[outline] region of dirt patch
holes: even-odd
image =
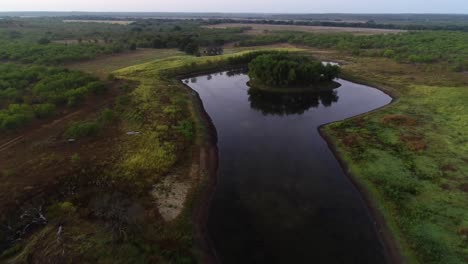
[[[185,182],[179,182],[176,175],[170,175],[165,178],[161,183],[155,185],[151,193],[155,199],[159,212],[165,221],[171,221],[178,217],[184,208],[185,201],[190,188],[190,184]]]
[[[460,228],[459,233],[460,235],[465,236],[468,238],[468,228]]]
[[[468,183],[465,183],[460,185],[460,190],[466,193],[468,193]],[[468,231],[467,234],[468,236]]]
[[[344,137],[342,141],[344,145],[348,147],[352,147],[358,145],[360,140],[360,138],[358,136],[354,135],[348,135]]]
[[[450,185],[446,183],[444,183],[440,185],[441,188],[447,191],[450,191],[452,189]]]
[[[154,186],[151,195],[155,198],[157,207],[161,216],[162,216],[164,220],[168,222],[174,220],[181,214],[185,207],[186,200],[191,188],[193,185],[192,180],[198,177],[199,171],[199,166],[198,161],[192,163],[188,179],[175,174],[166,176],[164,180]]]
[[[315,26],[286,25],[271,25],[267,24],[235,23],[223,23],[225,24],[210,25],[204,27],[211,28],[219,28],[223,29],[227,28],[250,27],[251,29],[245,32],[248,34],[255,35],[267,34],[271,31],[296,31],[316,33],[332,33],[345,32],[360,35],[388,34],[394,34],[404,32],[406,30],[379,29],[367,28],[337,27]]]
[[[400,139],[410,150],[415,151],[422,151],[427,149],[427,145],[424,140],[422,136],[407,135],[403,135],[399,137],[401,138]]]
[[[441,167],[442,171],[447,172],[453,172],[457,171],[457,168],[452,164],[447,164]]]
[[[388,115],[384,116],[381,120],[382,123],[386,125],[405,126],[413,126],[417,124],[416,120],[413,118],[406,115],[402,115],[392,114],[393,115]]]

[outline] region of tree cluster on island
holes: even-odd
[[[259,85],[273,87],[306,87],[326,83],[330,83],[336,78],[337,78],[340,71],[339,67],[334,65],[325,65],[318,61],[305,56],[294,55],[283,52],[261,55],[252,60],[249,64],[249,76],[253,86]]]

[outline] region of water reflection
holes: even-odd
[[[251,108],[260,111],[265,115],[282,115],[302,114],[311,108],[316,108],[321,104],[326,107],[330,106],[334,103],[338,102],[339,98],[335,90],[311,92],[296,93],[282,93],[265,91],[257,89],[249,89],[248,91]]]
[[[321,92],[297,93],[277,93],[251,89],[247,86],[248,76],[239,71],[230,71],[223,74],[211,74],[211,79],[206,76],[199,76],[197,82],[187,84],[198,93],[203,102],[203,106],[216,128],[219,153],[219,163],[216,189],[211,202],[207,226],[208,233],[221,263],[231,264],[244,263],[386,263],[386,254],[374,224],[360,195],[350,182],[317,129],[320,125],[354,116],[388,104],[392,99],[376,89],[342,80],[336,80],[342,87]]]
[[[240,75],[244,75],[248,74],[248,68],[241,68],[239,69],[233,69],[226,72],[226,75],[229,77]]]

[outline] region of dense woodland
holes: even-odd
[[[426,63],[443,62],[450,63],[453,71],[463,71],[468,69],[468,34],[459,32],[452,32],[424,31],[422,32],[413,32],[397,34],[387,34],[364,36],[359,36],[343,33],[326,34],[314,33],[285,32],[259,36],[255,38],[239,42],[239,46],[251,46],[287,42],[294,44],[303,45],[326,49],[337,49],[355,55],[359,55],[375,57],[385,57],[390,58],[402,63]]]
[[[43,67],[44,66],[30,66],[7,63],[8,64],[0,64],[0,132],[2,131],[15,129],[27,124],[35,119],[47,118],[56,114],[57,107],[65,106],[72,107],[76,106],[82,102],[88,94],[94,93],[97,94],[105,92],[106,86],[96,78],[83,73],[64,69]]]

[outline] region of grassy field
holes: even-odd
[[[247,27],[252,28],[245,33],[252,35],[259,35],[268,33],[271,31],[296,31],[318,33],[337,33],[344,32],[359,35],[387,34],[392,34],[404,32],[406,31],[402,30],[379,29],[365,28],[336,27],[314,26],[307,26],[285,25],[254,24],[244,23],[239,23],[229,24],[221,24],[206,26],[208,28],[214,28],[223,29],[228,28]]]
[[[467,74],[448,71],[446,65],[420,65],[399,64],[387,59],[371,58],[360,58],[326,54],[318,55],[340,61],[344,64],[344,75],[349,79],[379,87],[397,98],[393,104],[376,112],[332,124],[324,128],[324,132],[330,136],[340,155],[349,167],[349,171],[357,181],[369,191],[370,196],[384,216],[392,232],[397,239],[408,262],[429,263],[466,263],[468,259],[468,212],[466,206],[468,202],[468,106],[468,78]]]
[[[100,57],[100,58],[89,61],[68,64],[66,67],[71,69],[83,71],[92,74],[100,76],[105,78],[110,73],[116,70],[135,65],[141,64],[159,59],[177,55],[181,55],[184,53],[174,49],[139,49],[135,51],[129,51],[124,53]]]

